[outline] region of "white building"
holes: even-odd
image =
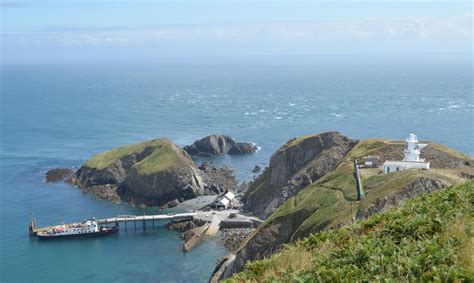
[[[232,205],[232,203],[235,198],[235,194],[229,191],[222,197],[216,205],[216,208],[221,207],[219,208],[227,209],[231,207]]]
[[[429,169],[430,163],[425,161],[425,160],[420,158],[420,150],[428,144],[419,144],[416,134],[410,134],[408,138],[406,139],[407,147],[404,151],[404,159],[401,161],[384,161],[384,173],[388,173],[410,169]]]

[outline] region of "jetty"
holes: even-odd
[[[146,230],[146,223],[151,221],[154,227],[156,221],[169,220],[198,219],[211,223],[210,228],[214,231],[219,229],[218,227],[221,221],[227,218],[232,214],[239,214],[239,210],[232,210],[210,211],[201,211],[181,213],[174,213],[151,215],[118,215],[114,217],[105,218],[96,220],[99,225],[113,225],[118,226],[122,223],[126,231],[128,230],[128,226],[131,224],[136,231],[138,222],[143,224],[143,229]],[[29,232],[30,236],[35,236],[38,232],[48,230],[55,226],[51,226],[36,228],[36,219],[33,217],[29,225]],[[240,215],[243,217],[255,223],[259,223],[262,221],[255,217]]]

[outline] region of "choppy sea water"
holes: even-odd
[[[123,214],[156,213],[154,209],[142,210],[95,199],[81,194],[79,190],[61,183],[47,184],[43,182],[45,170],[55,167],[79,166],[92,155],[116,146],[159,137],[169,137],[182,147],[198,138],[213,133],[229,134],[240,141],[254,141],[263,149],[253,156],[219,157],[213,162],[231,166],[242,181],[253,178],[251,171],[256,164],[265,166],[274,150],[292,137],[329,130],[338,130],[353,138],[379,137],[402,139],[412,131],[422,139],[442,143],[469,154],[473,155],[473,100],[472,65],[469,61],[415,62],[366,62],[362,60],[351,62],[312,61],[286,64],[278,61],[259,64],[253,61],[228,64],[142,62],[138,63],[113,63],[109,62],[7,66],[1,67],[0,231],[0,281],[126,281],[205,282],[226,250],[210,240],[205,242],[189,253],[183,254],[176,232],[166,230],[163,222],[142,232],[139,224],[136,234],[132,229],[110,237],[76,241],[42,242],[28,238],[27,225],[32,214],[41,226],[58,223],[61,218],[66,222],[78,221],[90,216],[101,217]]]

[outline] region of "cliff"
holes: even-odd
[[[249,189],[244,199],[246,202],[245,209],[249,210],[258,216],[265,218],[276,210],[285,200],[299,192],[303,188],[309,185],[336,167],[346,154],[357,142],[348,138],[337,132],[327,132],[291,140],[275,152],[271,157],[269,167],[265,170],[261,176]]]
[[[124,201],[139,205],[150,205],[159,206],[189,199],[206,194],[215,194],[230,188],[222,188],[226,185],[232,186],[237,184],[227,169],[206,170],[213,172],[213,176],[199,169],[187,153],[167,139],[156,139],[131,145],[119,147],[94,156],[90,159],[78,170],[72,183],[77,185],[86,192],[94,194],[101,198],[114,201]],[[222,180],[217,187],[212,181],[221,174],[226,174],[225,179],[231,181],[225,184]]]
[[[266,259],[248,263],[244,272],[233,276],[230,282],[272,282],[276,279],[283,282],[328,282],[419,281],[469,282],[473,275],[472,255],[473,249],[472,220],[474,216],[474,181],[470,181],[462,185],[454,186],[433,194],[420,196],[407,202],[400,208],[372,216],[368,219],[342,228],[316,233],[301,241],[287,246],[276,254]]]
[[[450,185],[466,181],[465,176],[473,175],[472,158],[440,145],[430,144],[422,150],[422,156],[432,163],[432,170],[410,170],[388,174],[382,174],[380,169],[364,169],[361,176],[366,197],[360,201],[357,200],[356,182],[354,176],[354,159],[360,159],[368,155],[378,155],[382,163],[388,159],[401,159],[404,143],[377,139],[372,139],[355,142],[337,133],[332,132],[300,138],[290,141],[276,152],[272,157],[269,168],[254,183],[246,196],[246,208],[264,217],[272,203],[282,203],[251,236],[247,238],[238,251],[222,262],[214,275],[213,280],[226,278],[233,273],[243,271],[246,261],[264,258],[280,250],[284,244],[296,241],[316,232],[337,228],[400,204],[404,201],[422,193],[435,191]],[[305,178],[300,172],[317,172],[313,175],[309,174],[309,181],[296,182]],[[296,184],[295,190],[288,194],[287,189],[289,183]],[[321,136],[338,141],[325,140]],[[326,149],[332,152],[325,156]],[[314,142],[322,139],[325,142]],[[306,151],[313,152],[306,155]]]

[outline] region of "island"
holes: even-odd
[[[217,266],[210,280],[215,282],[232,277],[237,280],[264,281],[276,274],[272,267],[276,260],[294,261],[291,252],[298,253],[301,245],[320,247],[315,241],[332,233],[334,239],[339,239],[339,232],[324,232],[329,231],[347,231],[342,229],[359,229],[391,208],[407,209],[404,203],[421,195],[429,194],[446,189],[468,193],[468,189],[474,189],[474,158],[442,145],[426,141],[419,144],[415,135],[411,134],[407,140],[364,139],[360,140],[350,138],[337,131],[332,131],[294,138],[276,150],[269,160],[269,164],[251,184],[239,183],[229,168],[214,166],[206,161],[198,165],[191,156],[201,157],[227,154],[239,144],[229,137],[218,135],[211,135],[183,149],[168,139],[157,139],[119,147],[93,156],[65,181],[75,185],[86,193],[93,194],[100,198],[140,206],[156,206],[167,208],[186,203],[202,196],[215,196],[215,201],[201,208],[218,212],[215,217],[205,217],[172,221],[168,227],[182,232],[181,238],[185,241],[183,248],[186,252],[208,234],[228,247],[229,253]],[[303,250],[309,261],[320,259]],[[457,261],[453,261],[451,267],[462,270]],[[409,168],[415,162],[420,162],[420,168]],[[463,244],[466,238],[455,238]],[[384,165],[392,166],[394,170],[387,170]],[[56,170],[55,173],[71,173]],[[258,263],[264,258],[264,266]],[[419,205],[428,205],[422,200]],[[318,277],[329,281],[329,277]]]

